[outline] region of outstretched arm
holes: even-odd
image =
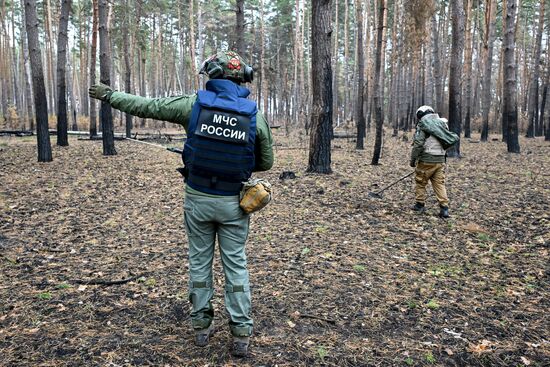
[[[185,95],[173,97],[159,98],[148,98],[121,92],[112,91],[110,87],[102,84],[91,86],[89,92],[90,97],[100,99],[109,103],[112,107],[127,113],[143,118],[150,118],[180,124],[186,129],[189,123],[192,107],[196,99],[196,95]]]

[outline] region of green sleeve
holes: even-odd
[[[126,113],[143,118],[150,118],[174,123],[182,125],[187,132],[193,104],[198,96],[195,95],[185,95],[173,97],[159,98],[148,98],[120,92],[113,92],[108,100],[111,106]]]
[[[410,157],[411,162],[416,161],[424,149],[424,145],[427,138],[426,134],[423,130],[419,129],[417,129],[416,134],[415,132],[413,143],[413,147],[411,153],[411,159]]]
[[[256,115],[256,130],[255,153],[256,162],[254,171],[266,171],[272,168],[274,160],[273,151],[273,141],[270,128],[265,118],[259,110]]]

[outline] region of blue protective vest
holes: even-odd
[[[214,79],[206,82],[206,90],[198,92],[198,97],[193,107],[187,133],[187,138],[184,148],[184,160],[185,166],[188,171],[186,182],[193,189],[210,194],[227,196],[236,195],[240,192],[242,182],[249,179],[255,164],[254,148],[256,133],[256,120],[257,106],[255,102],[245,98],[250,94],[249,90],[231,81],[222,79]]]

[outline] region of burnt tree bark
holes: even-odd
[[[331,140],[330,136],[332,121],[332,81],[331,58],[331,0],[312,0],[312,18],[311,25],[312,60],[315,60],[311,66],[312,89],[313,95],[312,102],[311,127],[309,161],[307,171],[311,172],[328,174],[332,172],[331,167]]]
[[[71,0],[63,0],[62,3],[59,25],[57,48],[57,124],[57,145],[62,146],[69,146],[67,133],[68,127],[67,104],[67,67],[67,51],[68,37],[67,33],[69,18],[71,7]]]
[[[374,100],[374,112],[376,125],[375,140],[373,156],[371,163],[373,165],[378,165],[381,153],[382,144],[383,122],[383,89],[381,81],[381,68],[383,40],[384,20],[384,14],[386,10],[386,0],[377,0],[378,9],[377,7],[378,13],[377,19],[378,23],[377,30],[377,40],[375,65],[373,98]]]
[[[464,9],[463,0],[456,0],[451,2],[452,12],[452,45],[450,58],[449,91],[449,128],[460,136],[461,132],[461,93],[462,65],[462,54],[464,46]],[[449,157],[460,157],[460,141],[448,150]]]
[[[515,58],[515,50],[516,44],[515,40],[516,24],[516,18],[517,0],[507,0],[507,4],[506,11],[504,29],[504,68],[505,84],[503,90],[503,125],[507,130],[507,151],[513,153],[520,153],[518,126],[517,86],[516,82],[517,76],[517,64]]]
[[[109,5],[108,0],[99,0],[98,9],[99,25],[98,29],[100,42],[100,82],[107,85],[111,84],[110,79],[111,61],[109,35],[108,22],[108,17]],[[108,102],[102,101],[101,103],[100,116],[102,128],[103,155],[117,155],[114,144],[114,138],[112,112],[111,106]]]
[[[236,36],[235,43],[235,47],[237,52],[241,57],[245,57],[245,47],[244,40],[245,28],[244,5],[244,0],[236,0],[236,17],[235,38]]]
[[[48,128],[48,108],[47,103],[41,52],[40,46],[38,38],[39,34],[39,23],[36,8],[36,1],[25,0],[25,15],[26,29],[31,67],[32,80],[35,108],[35,114],[37,129],[38,162],[47,162],[52,161],[52,154]]]

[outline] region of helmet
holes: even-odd
[[[253,68],[245,63],[237,53],[233,51],[220,51],[213,55],[203,62],[201,69],[198,74],[205,74],[211,79],[228,79],[238,83],[252,82],[253,78]]]
[[[424,106],[419,107],[417,111],[416,112],[417,119],[419,120],[426,115],[435,113],[435,112],[432,107],[424,105]]]

